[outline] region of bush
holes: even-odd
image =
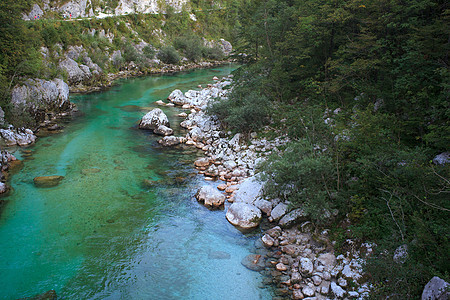
[[[156,53],[156,52],[154,48],[150,46],[147,46],[143,48],[143,53],[145,57],[149,59],[153,59]]]
[[[324,214],[336,205],[333,201],[337,196],[336,185],[336,169],[333,165],[333,161],[329,152],[315,148],[313,144],[305,140],[289,144],[281,157],[276,153],[260,166],[263,171],[263,180],[266,181],[264,190],[266,195],[272,199],[279,198],[285,201],[289,201],[293,207],[301,207],[311,218],[319,223],[325,220]]]
[[[160,59],[163,63],[170,64],[177,64],[180,60],[181,59],[180,56],[176,50],[171,46],[166,46],[161,48],[157,55],[158,59]]]
[[[224,54],[222,50],[218,47],[216,46],[212,48],[209,48],[205,47],[203,51],[203,56],[208,59],[215,60],[221,60],[224,58]]]
[[[195,62],[201,59],[203,55],[203,43],[200,37],[192,34],[190,35],[185,35],[175,38],[174,43],[175,48],[181,51],[185,56],[187,58],[191,61]]]
[[[142,57],[140,53],[138,53],[138,52],[134,46],[129,43],[126,43],[124,47],[124,49],[123,53],[124,53],[123,57],[126,62],[130,62],[133,61],[137,63],[142,61]]]
[[[226,100],[215,101],[209,104],[207,111],[210,114],[215,115],[229,128],[241,132],[260,131],[261,127],[269,123],[270,103],[268,98],[256,91],[252,91],[245,95],[238,92],[233,91],[228,99]]]

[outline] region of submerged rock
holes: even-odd
[[[251,254],[249,255],[248,255],[242,259],[241,264],[247,268],[253,271],[261,271],[265,269],[265,259],[260,255],[255,254]]]
[[[35,186],[40,187],[52,187],[57,186],[64,177],[65,176],[56,175],[53,175],[49,176],[43,176],[35,177],[33,181],[34,181]]]
[[[82,169],[81,172],[83,175],[87,175],[91,174],[98,173],[101,171],[99,168],[88,168],[86,169]]]
[[[231,257],[231,255],[229,253],[221,251],[213,251],[209,253],[208,256],[209,259],[230,259]]]
[[[57,299],[57,295],[55,290],[50,290],[41,294],[36,295],[32,297],[27,297],[19,299],[17,300],[55,300]]]

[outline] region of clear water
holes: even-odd
[[[163,149],[158,147],[157,138],[148,132],[137,129],[138,122],[143,114],[155,105],[154,101],[165,98],[175,87],[185,91],[198,85],[210,83],[213,76],[224,76],[232,70],[232,66],[207,70],[199,70],[188,73],[123,80],[119,85],[106,92],[71,97],[84,115],[67,124],[63,133],[39,139],[37,144],[31,147],[32,157],[26,159],[24,168],[13,176],[12,185],[15,191],[5,199],[7,203],[0,215],[0,299],[13,299],[34,295],[54,288],[62,299],[271,299],[269,291],[261,288],[261,275],[246,269],[240,263],[241,259],[251,252],[256,236],[242,234],[226,221],[223,211],[210,211],[197,203],[193,196],[199,186],[205,183],[192,167],[192,161],[199,153],[192,149]],[[64,175],[64,179],[59,186],[51,188],[35,188],[32,178],[45,175]],[[182,134],[176,114],[180,109],[164,108],[178,134]],[[159,183],[152,187],[145,187],[142,183],[143,179],[155,180]]]

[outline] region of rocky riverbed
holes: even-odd
[[[199,202],[212,209],[227,207],[226,217],[230,223],[244,231],[258,227],[262,230],[261,239],[255,246],[254,253],[242,259],[242,264],[252,270],[264,273],[267,277],[264,283],[275,287],[275,298],[287,299],[365,299],[369,294],[370,287],[362,270],[364,258],[372,252],[371,244],[365,244],[342,255],[336,255],[333,247],[333,243],[328,236],[329,230],[323,229],[319,232],[310,221],[301,208],[294,209],[279,199],[266,199],[263,194],[263,185],[258,178],[256,166],[270,154],[279,150],[289,139],[283,136],[270,140],[253,133],[248,136],[238,133],[233,135],[225,130],[216,118],[205,113],[208,103],[227,97],[226,87],[232,83],[232,75],[221,79],[214,78],[215,83],[199,90],[190,90],[185,93],[175,89],[168,97],[168,102],[158,101],[159,106],[177,106],[187,110],[178,115],[183,119],[178,125],[188,130],[186,135],[177,137],[170,135],[165,136],[158,142],[164,146],[175,146],[183,143],[202,150],[205,156],[196,160],[194,164],[199,173],[204,175],[205,181],[217,181],[215,185],[206,184],[200,188],[195,196]],[[156,110],[148,114],[158,115],[162,126],[165,126],[165,118],[160,116],[160,112]],[[152,127],[158,127],[158,117]]]

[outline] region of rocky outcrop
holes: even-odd
[[[0,134],[2,142],[7,146],[15,146],[13,145],[25,146],[31,144],[35,142],[36,138],[32,130],[23,128],[15,129],[13,128],[15,127],[10,126],[9,129],[0,129]]]
[[[169,121],[167,117],[161,109],[157,108],[155,108],[142,117],[141,122],[140,120],[139,128],[142,129],[156,130],[160,125],[170,127],[170,125]]]
[[[61,112],[73,108],[73,106],[69,101],[69,87],[62,79],[54,79],[50,81],[39,79],[29,79],[22,85],[17,86],[12,90],[11,99],[14,114],[20,116],[25,111],[31,113],[33,118],[37,121],[43,121],[45,117],[45,112]]]
[[[157,13],[164,12],[165,4],[173,7],[176,12],[180,12],[188,0],[167,0],[163,1],[151,0],[121,0],[114,2],[103,0],[98,1],[84,0],[58,1],[43,0],[41,6],[35,4],[29,13],[24,13],[22,17],[25,20],[33,20],[35,15],[41,16],[48,11],[56,12],[68,19],[71,14],[72,18],[88,17],[92,17],[96,15],[102,16],[106,13],[116,15],[124,15],[138,13]]]
[[[89,67],[82,65],[79,66],[77,62],[71,58],[67,57],[67,58],[61,61],[60,60],[59,67],[60,69],[67,74],[68,78],[69,84],[73,85],[78,84],[84,82],[88,80],[92,77]]]
[[[450,299],[450,284],[440,278],[435,276],[427,283],[423,291],[421,298],[421,300],[445,300]]]

